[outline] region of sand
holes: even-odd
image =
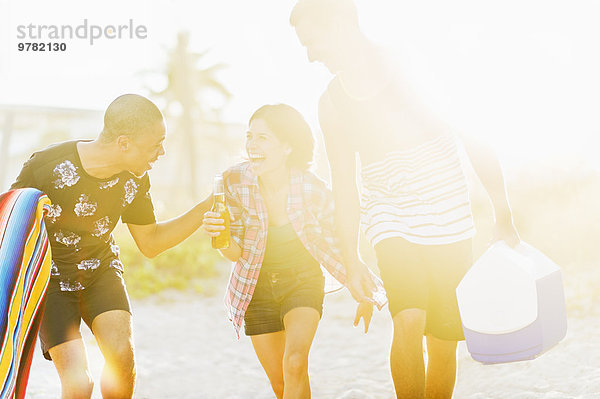
[[[220,287],[215,295],[207,296],[168,293],[153,298],[133,302],[138,371],[136,398],[178,398],[257,399],[274,398],[266,377],[255,356],[248,338],[243,335],[238,342],[223,310]],[[470,358],[464,342],[459,344],[459,360],[458,377],[454,399],[531,399],[600,398],[600,317],[583,318],[570,318],[568,334],[559,344],[535,360],[497,365],[483,365]],[[388,356],[391,337],[391,322],[387,308],[375,314],[368,334],[352,326],[354,307],[352,300],[346,292],[326,296],[324,316],[317,332],[310,359],[310,374],[313,398],[375,399],[395,397],[388,367]],[[45,361],[38,350],[34,357],[27,397],[39,399],[60,397],[59,380],[51,362]],[[100,398],[99,381],[102,365],[101,355],[89,330],[83,328],[92,373],[96,382],[93,397]],[[214,281],[222,287],[223,281]]]

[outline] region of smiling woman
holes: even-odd
[[[346,278],[341,253],[336,244],[335,228],[333,224],[333,201],[331,193],[322,180],[308,170],[313,160],[314,141],[310,128],[298,111],[287,105],[264,105],[251,116],[246,139],[246,150],[250,161],[232,167],[224,173],[225,193],[232,218],[231,233],[233,240],[229,248],[220,250],[223,255],[235,263],[231,274],[226,296],[228,312],[238,334],[243,324],[277,397],[309,397],[308,355],[323,310],[324,280],[321,265],[343,285]],[[204,229],[215,238],[224,230],[224,222],[219,213],[207,212],[204,216]],[[358,308],[368,313],[359,313],[369,325],[371,306]],[[378,305],[383,306],[386,295],[380,295]]]

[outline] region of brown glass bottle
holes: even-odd
[[[216,175],[214,181],[214,188],[213,192],[214,200],[213,206],[211,210],[213,212],[219,213],[224,221],[225,230],[220,231],[219,235],[215,237],[212,237],[212,247],[216,249],[224,249],[229,247],[231,238],[230,231],[230,215],[225,202],[224,185],[222,175]]]

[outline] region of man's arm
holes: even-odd
[[[465,136],[461,136],[461,138],[472,165],[477,175],[487,192],[493,206],[495,222],[494,231],[494,240],[505,240],[511,247],[519,244],[520,238],[513,223],[512,213],[506,191],[505,182],[499,160],[491,148],[484,144],[470,137]]]
[[[168,249],[173,247],[180,243],[187,238],[201,226],[204,214],[209,211],[212,205],[212,194],[210,196],[179,217],[166,221],[152,224],[144,225],[127,224],[129,230],[140,251],[147,257],[152,258]]]
[[[347,273],[347,286],[353,297],[360,302],[372,297],[375,286],[370,276],[369,270],[360,257],[358,249],[358,243],[360,219],[360,203],[356,180],[356,156],[348,138],[338,122],[334,105],[331,101],[326,91],[319,102],[319,121],[324,135],[327,154],[330,167],[335,208],[335,221],[337,234],[340,240],[342,254]]]

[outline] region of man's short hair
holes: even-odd
[[[104,126],[99,139],[104,142],[111,142],[121,135],[129,136],[135,138],[139,137],[147,130],[155,127],[156,125],[164,120],[162,113],[155,104],[148,99],[140,95],[134,94],[126,94],[118,97],[109,105],[104,114]]]
[[[358,12],[353,0],[298,0],[291,13],[290,18],[290,25],[297,26],[301,21],[308,20],[317,25],[325,25],[332,20],[336,16],[347,19],[354,23],[358,24]]]

